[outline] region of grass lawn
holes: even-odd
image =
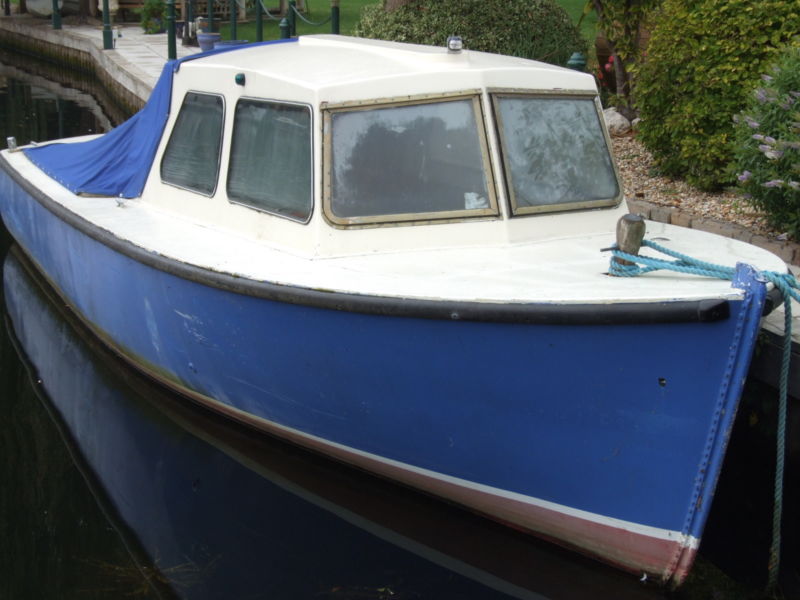
[[[380,0],[340,0],[340,32],[345,35],[350,35],[359,19],[361,9],[364,5],[376,3]],[[310,13],[305,15],[310,21],[317,22],[325,20],[330,14],[330,4],[328,0],[305,0]],[[559,4],[567,11],[573,21],[577,24],[587,0],[558,0]],[[593,53],[593,43],[596,33],[596,17],[593,11],[582,21],[581,30],[584,37],[590,41],[590,53]],[[256,42],[255,27],[255,21],[237,24],[237,38]],[[330,24],[319,26],[311,26],[298,19],[297,24],[297,34],[330,33]],[[281,36],[277,21],[264,17],[264,40],[277,39]],[[227,23],[220,26],[220,30],[223,39],[230,39],[230,28]],[[266,0],[265,5],[269,6],[276,3]]]

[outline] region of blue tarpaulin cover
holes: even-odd
[[[293,40],[274,41],[210,51],[167,62],[145,106],[126,122],[99,137],[85,142],[73,143],[56,143],[24,149],[26,156],[43,171],[74,193],[81,193],[128,198],[140,196],[149,173],[169,115],[173,75],[183,62],[216,54],[254,46],[288,42]]]

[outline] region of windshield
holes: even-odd
[[[334,222],[349,223],[432,219],[492,214],[497,212],[491,181],[479,102],[477,97],[367,108],[344,109],[328,112],[329,138],[326,142],[330,158],[330,171],[326,172],[327,214]]]
[[[509,94],[493,96],[500,135],[504,167],[513,213],[539,212],[615,204],[620,191],[601,122],[593,97],[535,97]]]

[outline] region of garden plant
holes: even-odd
[[[766,70],[780,49],[790,43],[800,29],[800,13],[796,0],[665,0],[661,10],[653,20],[655,24],[648,47],[647,57],[638,74],[635,91],[635,100],[642,118],[640,138],[652,153],[662,174],[684,178],[691,184],[705,190],[715,190],[735,182],[730,165],[733,161],[735,132],[731,116],[743,110],[762,73]]]
[[[589,0],[585,6],[581,21],[590,14],[594,14],[598,22],[598,27],[604,34],[611,52],[611,56],[605,65],[599,65],[598,76],[602,85],[604,78],[613,74],[614,82],[615,96],[611,102],[627,119],[635,116],[633,105],[632,74],[642,57],[642,39],[648,18],[660,4],[662,0]]]
[[[164,31],[164,24],[166,20],[166,5],[164,0],[145,0],[139,12],[141,25],[146,34],[156,34]]]
[[[518,56],[565,66],[573,52],[586,52],[587,44],[565,10],[553,0],[461,0],[457,2],[443,2],[439,0],[415,0],[392,10],[385,10],[383,3],[368,5],[362,9],[361,19],[354,33],[363,37],[432,45],[444,45],[449,35],[459,35],[468,49]]]
[[[741,115],[737,116],[735,164],[739,182],[749,202],[765,213],[769,223],[779,231],[787,232],[800,241],[800,47],[790,47],[782,53],[774,68],[762,77],[762,85],[753,92],[749,108]]]

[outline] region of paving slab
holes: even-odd
[[[104,53],[115,54],[119,59],[119,67],[127,70],[138,77],[152,89],[161,73],[164,65],[168,59],[168,43],[167,34],[145,34],[140,26],[136,24],[114,26],[113,31],[114,50],[103,50]],[[71,33],[87,40],[102,50],[103,46],[103,32],[102,27],[91,25],[79,25],[68,28]],[[188,46],[183,46],[180,40],[176,40],[176,54],[178,58],[201,52],[198,47]]]

